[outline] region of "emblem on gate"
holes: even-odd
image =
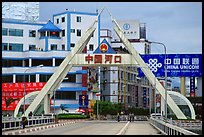
[[[103,42],[100,46],[101,53],[102,52],[106,52],[108,49],[108,45],[104,43]]]

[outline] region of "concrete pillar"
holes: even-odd
[[[186,96],[186,90],[185,77],[180,77],[180,91],[182,95]]]
[[[45,95],[44,100],[44,114],[46,114],[50,113],[50,94],[46,94],[48,95]]]

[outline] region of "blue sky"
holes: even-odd
[[[113,18],[118,19],[135,19],[140,21],[140,23],[146,23],[147,35],[147,39],[150,41],[154,41],[161,42],[165,44],[167,48],[167,53],[171,54],[182,54],[189,53],[193,54],[202,53],[202,2],[40,2],[40,21],[47,21],[52,18],[52,15],[63,12],[67,9],[83,12],[88,12],[95,13],[98,8],[99,12],[105,6],[112,14]],[[112,30],[113,24],[109,15],[105,9],[101,16],[101,28],[108,28]],[[164,51],[160,45],[152,45],[152,53],[163,53]]]
[[[98,8],[99,12],[105,6],[112,14],[113,18],[118,19],[135,19],[140,21],[140,23],[146,23],[147,35],[147,39],[150,41],[155,41],[164,43],[166,46],[168,54],[202,54],[202,2],[40,2],[40,21],[47,21],[52,18],[52,15],[63,12],[67,9],[71,11],[75,10],[75,11],[95,13]],[[108,28],[112,30],[113,24],[109,15],[105,9],[101,16],[101,28]],[[152,53],[163,54],[164,52],[162,45],[152,45]],[[189,79],[187,79],[187,84],[189,84]],[[176,82],[180,79],[175,78]]]

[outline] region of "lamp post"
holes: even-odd
[[[24,110],[23,114],[25,114],[25,102],[26,90],[25,77],[26,70],[27,71],[31,69],[34,69],[32,68],[27,68],[24,72],[24,109],[22,110]],[[34,68],[38,67],[42,67],[43,65],[42,63],[41,65],[34,67]]]
[[[141,39],[140,41],[145,42],[147,42],[151,44],[151,43],[158,44],[162,45],[164,49],[165,56],[164,61],[164,63],[165,67],[164,65],[165,77],[165,87],[164,85],[165,91],[165,119],[167,119],[167,73],[166,58],[167,54],[166,53],[166,48],[165,44],[164,44],[160,42],[150,41]]]
[[[101,95],[101,93],[96,93],[97,98],[96,102],[97,100],[97,121],[98,119],[98,110],[99,112],[98,106],[98,102]]]

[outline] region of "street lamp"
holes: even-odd
[[[25,102],[26,90],[25,77],[26,70],[27,71],[31,69],[34,69],[32,68],[27,68],[24,72],[24,109],[22,110],[24,110],[23,114],[25,114]],[[42,64],[40,65],[39,65],[33,68],[39,67],[43,67],[43,64]]]
[[[167,119],[167,73],[166,58],[167,54],[166,53],[166,48],[165,44],[161,43],[162,42],[157,42],[145,40],[141,40],[139,41],[147,42],[151,44],[151,43],[158,44],[162,45],[164,49],[165,55],[164,64],[165,64],[164,68],[165,74],[165,87],[164,85],[165,91],[165,119]]]

